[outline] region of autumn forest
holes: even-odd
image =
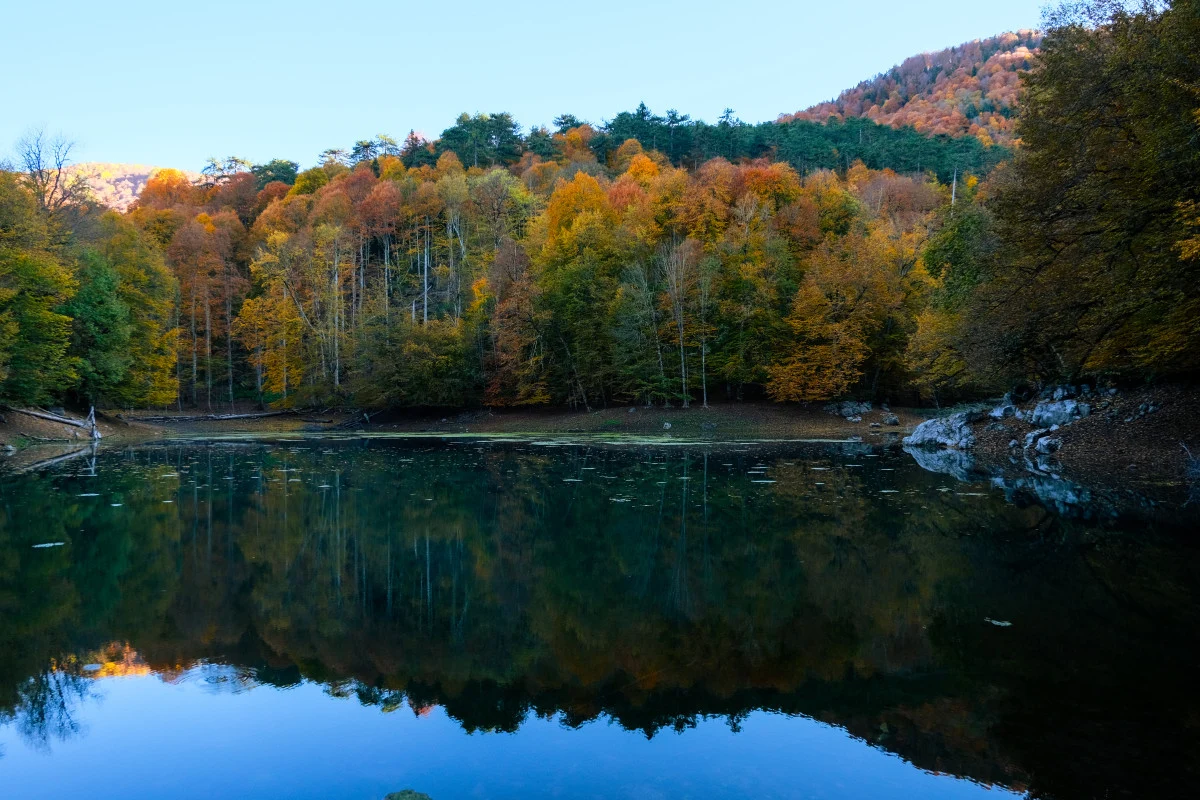
[[[598,124],[563,113],[551,127],[524,129],[506,113],[462,115],[436,139],[376,137],[322,153],[317,166],[214,158],[198,183],[176,170],[159,170],[125,213],[104,209],[66,172],[69,144],[33,133],[0,175],[0,398],[11,403],[219,408],[247,402],[279,408],[342,405],[364,408],[646,404],[696,405],[747,398],[794,402],[850,397],[911,403],[937,403],[1063,380],[1137,381],[1195,375],[1200,360],[1200,62],[1200,9],[1194,0],[1131,11],[1104,3],[1054,16],[1045,34],[1008,37],[1000,67],[992,44],[895,72],[808,113],[748,125],[729,111],[713,124],[641,106]]]

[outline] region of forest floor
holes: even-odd
[[[1062,441],[1061,449],[1053,455],[1061,465],[1063,474],[1089,486],[1125,490],[1151,490],[1169,485],[1179,486],[1200,477],[1188,471],[1196,469],[1200,455],[1200,388],[1181,384],[1123,389],[1117,395],[1091,402],[1092,414],[1058,429],[1052,435]],[[1013,438],[1021,442],[1034,425],[1007,418],[998,425],[987,419],[973,426],[976,436],[975,455],[983,465],[1003,464],[1019,457],[1020,449],[1009,448]],[[1022,405],[1032,409],[1033,402]]]
[[[898,425],[883,424],[889,414],[876,407],[856,423],[823,411],[823,403],[804,406],[783,406],[767,403],[743,403],[684,408],[625,406],[590,411],[563,409],[483,409],[457,412],[406,410],[371,413],[368,424],[360,413],[313,412],[253,419],[154,421],[155,426],[190,435],[238,433],[263,434],[359,431],[380,433],[513,435],[589,436],[610,434],[623,437],[646,437],[737,440],[754,439],[849,439],[855,436],[884,439],[887,434],[905,433],[932,414],[928,411],[895,409]],[[124,417],[133,422],[141,415],[131,414]]]

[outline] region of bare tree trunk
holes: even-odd
[[[195,407],[198,403],[198,338],[196,314],[196,302],[195,291],[193,290],[192,304],[191,309],[191,323],[190,328],[192,343],[192,375],[190,391],[192,405]]]
[[[430,325],[430,218],[425,217],[425,263],[421,268],[421,325]]]
[[[227,268],[225,308],[226,314],[226,334],[228,397],[230,406],[232,411],[234,404],[234,390],[232,346],[232,287]]]
[[[384,290],[385,312],[385,325],[390,331],[390,234],[384,236]]]
[[[212,344],[211,305],[206,301],[205,308],[205,337],[206,359],[206,390],[207,406],[211,411],[212,405],[212,367],[211,363],[212,355]]]

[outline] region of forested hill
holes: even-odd
[[[247,400],[280,406],[357,407],[657,404],[768,397],[785,402],[848,397],[940,402],[1048,383],[1195,377],[1200,369],[1200,151],[1195,146],[1200,62],[1178,54],[1200,52],[1200,0],[1173,0],[1162,7],[1118,12],[1103,4],[1049,26],[1017,118],[1021,147],[987,146],[978,136],[929,136],[860,119],[743,124],[730,112],[712,124],[640,107],[595,126],[564,113],[548,128],[521,129],[509,114],[462,116],[437,139],[377,137],[321,153],[316,167],[278,159],[257,165],[231,158],[209,164],[202,181],[170,169],[153,175],[127,214],[101,213],[45,157],[64,148],[37,138],[20,149],[20,171],[0,169],[0,401],[38,405],[64,399],[103,407],[181,404],[211,408]]]
[[[930,171],[946,182],[956,173],[985,174],[1009,156],[1021,72],[1029,69],[1040,45],[1041,33],[1021,30],[913,57],[888,71],[843,92],[837,99],[760,124],[745,123],[730,108],[714,123],[698,120],[671,108],[659,114],[641,104],[606,121],[591,123],[587,145],[600,163],[607,163],[621,143],[634,138],[647,150],[662,152],[673,165],[693,168],[717,156],[732,160],[767,158],[784,161],[802,173],[823,169],[845,170],[857,160],[872,169],[889,169],[902,173]],[[463,115],[431,142],[413,133],[401,144],[386,136],[359,142],[349,150],[330,149],[321,156],[353,161],[384,154],[401,155],[407,167],[433,166],[444,152],[454,152],[466,166],[515,166],[524,158],[560,158],[562,135],[585,122],[572,114],[559,115],[552,126],[534,126],[527,132],[507,113]],[[157,168],[143,165],[95,162],[76,165],[71,171],[84,176],[97,202],[120,211],[127,210]],[[186,173],[199,182],[200,173]]]
[[[526,134],[509,113],[462,115],[433,142],[411,133],[402,144],[385,135],[357,142],[349,149],[332,148],[320,154],[320,161],[354,164],[389,155],[399,157],[407,168],[434,167],[442,155],[452,151],[466,167],[505,168],[520,173],[539,162],[568,160],[586,171],[621,159],[618,150],[627,140],[636,140],[645,150],[661,153],[672,165],[694,169],[714,158],[739,161],[765,158],[788,163],[801,174],[822,170],[845,171],[858,160],[871,169],[888,169],[898,173],[931,173],[947,184],[955,173],[985,175],[1012,153],[1004,146],[988,146],[976,138],[923,134],[912,128],[897,128],[858,118],[820,123],[804,120],[747,124],[729,112],[712,124],[669,110],[660,116],[641,104],[635,110],[618,113],[611,121],[593,126],[567,113],[555,119],[555,128],[534,127]],[[86,163],[73,168],[86,178],[95,200],[120,212],[127,209],[157,168],[135,165]],[[211,164],[209,172],[252,166],[238,159],[228,159]],[[264,171],[265,178],[294,179],[296,165],[283,176]],[[276,161],[257,167],[261,170],[294,162]],[[193,182],[202,182],[201,173],[185,172]]]
[[[1013,139],[1021,73],[1030,70],[1043,38],[1038,31],[1023,30],[967,43],[937,52],[914,56],[885,72],[841,93],[838,98],[780,118],[781,123],[799,120],[823,122],[829,119],[864,118],[897,128],[909,127],[923,134],[973,135],[985,143],[1010,144]]]

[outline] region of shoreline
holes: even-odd
[[[944,417],[955,409],[872,408],[851,410],[852,416],[832,412],[829,404],[785,405],[755,402],[685,408],[628,406],[588,411],[564,409],[391,410],[373,413],[321,411],[237,419],[197,420],[198,412],[189,410],[177,423],[159,411],[97,413],[101,447],[134,445],[177,438],[197,441],[284,438],[327,435],[335,438],[374,437],[532,439],[615,445],[699,446],[744,443],[856,443],[879,448],[897,447],[921,422]],[[1200,456],[1200,397],[1187,386],[1163,386],[1128,390],[1101,400],[1092,414],[1067,424],[1054,434],[1062,443],[1050,460],[1029,458],[1023,448],[1010,446],[1034,426],[1013,418],[982,418],[969,423],[975,440],[970,448],[909,452],[921,467],[963,480],[991,480],[999,485],[1061,483],[1053,492],[1078,492],[1081,487],[1110,495],[1143,496],[1186,506],[1196,493],[1194,456]],[[86,452],[92,444],[76,429],[8,412],[0,423],[0,462],[6,469],[23,471]]]

